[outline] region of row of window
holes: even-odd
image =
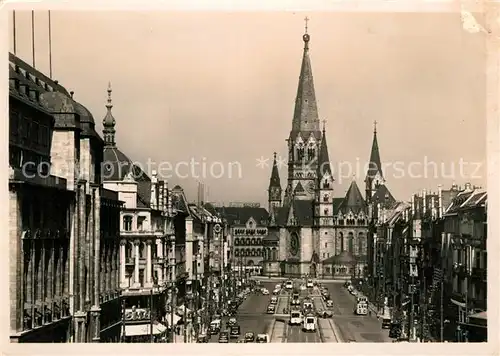
[[[49,147],[50,135],[50,128],[47,126],[23,116],[18,112],[12,109],[9,116],[10,126],[10,133],[11,137],[17,137],[29,142],[45,147]]]
[[[123,217],[123,230],[126,231],[132,231],[133,229],[133,217],[128,215]],[[146,217],[142,216],[138,216],[137,219],[137,230],[139,231],[143,231],[145,227],[145,225]]]
[[[235,249],[234,252],[234,256],[237,257],[249,257],[247,256],[254,257],[258,257],[262,256],[262,250],[260,249]]]
[[[267,229],[250,229],[237,228],[233,229],[233,234],[236,235],[266,235],[267,233]]]
[[[258,238],[235,238],[234,241],[234,245],[237,246],[244,245],[242,246],[262,245],[262,239]]]

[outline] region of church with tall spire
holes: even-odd
[[[268,191],[269,215],[269,233],[264,242],[263,275],[278,276],[325,278],[349,278],[353,276],[361,277],[365,273],[367,258],[367,239],[369,219],[369,203],[381,193],[381,186],[385,186],[381,166],[377,138],[375,133],[370,160],[373,166],[367,173],[365,199],[353,178],[345,196],[334,197],[335,181],[328,150],[325,120],[321,123],[317,104],[310,57],[310,45],[311,37],[308,31],[306,18],[305,32],[302,38],[304,46],[298,86],[290,134],[287,139],[288,153],[288,175],[283,196],[280,176],[275,153]]]

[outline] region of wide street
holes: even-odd
[[[344,342],[389,342],[393,341],[388,336],[388,329],[381,329],[381,321],[377,319],[376,315],[368,316],[359,316],[354,314],[355,297],[350,294],[347,289],[343,287],[343,283],[332,282],[328,283],[323,283],[329,290],[334,305],[333,309],[334,313],[333,319],[339,331]]]
[[[278,281],[262,281],[260,286],[269,290],[270,295],[263,295],[259,293],[251,293],[242,303],[238,309],[236,317],[240,326],[241,334],[239,339],[243,339],[245,332],[252,332],[256,335],[260,333],[267,333],[270,337],[270,342],[307,343],[330,342],[391,342],[387,330],[381,330],[381,323],[374,314],[370,316],[358,316],[354,314],[355,298],[343,287],[343,283],[335,282],[321,283],[328,288],[334,305],[332,309],[334,316],[330,319],[318,318],[318,327],[316,331],[307,333],[302,330],[302,326],[292,326],[288,324],[289,319],[291,290],[282,290],[278,297],[275,314],[267,314],[267,310],[273,290]],[[326,306],[317,287],[312,290],[300,291],[300,300],[308,296],[312,299],[314,310],[325,310]],[[218,334],[211,337],[210,342],[218,343]],[[295,280],[294,287],[298,289],[302,281]],[[228,318],[223,317],[223,331]],[[235,343],[238,339],[230,339],[230,343]]]
[[[260,333],[267,333],[273,319],[274,319],[274,315],[266,315],[267,307],[270,301],[270,295],[254,294],[252,293],[245,299],[239,307],[236,317],[240,326],[240,330],[241,334],[239,339],[243,338],[246,332],[252,332],[256,335]],[[218,343],[218,335],[213,335],[210,339],[210,343]],[[229,317],[222,317],[223,325],[223,330],[225,329],[225,325]],[[236,343],[238,339],[230,339],[230,343]],[[269,286],[269,290],[273,286]]]

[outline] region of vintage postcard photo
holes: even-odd
[[[488,251],[487,120],[488,38],[493,34],[484,11],[465,10],[457,4],[446,11],[424,12],[279,11],[275,12],[87,11],[17,9],[8,13],[8,157],[9,339],[13,343],[488,343]]]

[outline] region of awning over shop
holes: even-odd
[[[125,336],[129,337],[131,336],[135,336],[150,335],[151,331],[151,324],[138,324],[134,325],[126,325],[125,328]],[[153,335],[159,335],[163,333],[167,330],[166,326],[160,323],[154,323],[153,326]]]
[[[165,316],[165,321],[167,325],[170,325],[173,317],[173,323],[175,326],[182,318],[179,316],[175,314],[172,317],[172,314],[171,313],[167,313]]]
[[[473,318],[483,320],[487,320],[487,311],[481,311],[483,312],[476,313],[469,316],[469,318]]]

